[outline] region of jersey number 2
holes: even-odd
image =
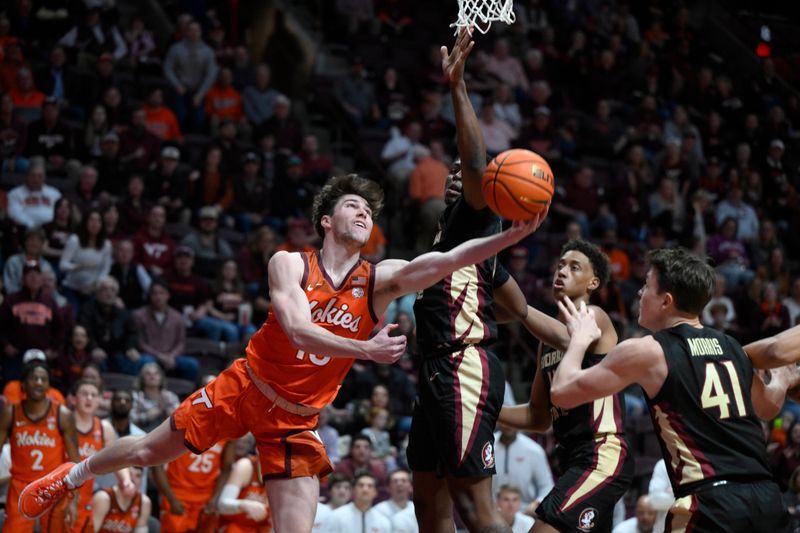
[[[725,392],[715,363],[710,362],[706,364],[705,373],[705,379],[701,395],[701,404],[704,409],[719,408],[719,419],[727,419],[730,415],[729,406],[730,402],[729,395]],[[729,377],[736,406],[738,412],[738,416],[742,417],[746,416],[746,411],[744,403],[742,391],[739,379],[732,361],[723,361],[721,363],[725,368]]]
[[[35,449],[31,450],[30,454],[33,459],[33,463],[31,467],[31,471],[40,471],[44,470],[42,463],[44,457],[44,453],[41,450]]]

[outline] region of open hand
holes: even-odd
[[[559,309],[565,318],[568,332],[573,340],[577,340],[586,341],[588,345],[600,338],[602,333],[597,324],[594,310],[586,306],[585,302],[580,302],[580,308],[577,308],[568,297],[564,297],[558,304]]]
[[[397,361],[405,353],[407,340],[404,335],[394,336],[390,336],[390,333],[398,327],[398,324],[389,324],[382,329],[369,341],[371,345],[368,350],[368,354],[367,359],[380,363],[391,364]]]
[[[549,204],[544,210],[538,213],[532,219],[521,221],[514,221],[511,227],[504,231],[511,241],[511,244],[515,244],[538,229],[546,218],[549,211]]]
[[[265,519],[267,514],[267,508],[263,503],[252,500],[245,500],[240,503],[240,508],[248,518],[256,522],[259,522]]]
[[[443,73],[448,79],[451,84],[460,83],[463,79],[465,62],[471,51],[474,46],[474,41],[471,40],[471,29],[460,27],[457,36],[452,52],[448,52],[447,46],[442,46],[440,50],[442,58],[442,67]]]

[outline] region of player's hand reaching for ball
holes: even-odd
[[[398,324],[389,324],[383,328],[372,338],[368,341],[369,345],[367,349],[367,359],[380,363],[391,364],[399,360],[405,352],[407,340],[404,335],[391,336],[391,332],[398,328]]]
[[[578,309],[568,297],[564,297],[558,304],[558,308],[565,318],[568,332],[573,342],[582,342],[587,346],[601,337],[602,333],[597,324],[594,310],[587,306],[585,302],[581,302]]]
[[[463,81],[464,69],[466,60],[474,46],[474,41],[471,40],[471,30],[461,27],[458,31],[456,41],[451,52],[448,52],[447,46],[442,46],[440,50],[442,58],[442,67],[443,73],[448,79],[451,84],[456,84]]]
[[[528,220],[524,220],[514,221],[511,227],[504,232],[509,239],[509,245],[515,244],[521,240],[534,232],[539,228],[546,218],[549,211],[549,205],[546,209],[538,213]]]

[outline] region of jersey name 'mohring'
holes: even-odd
[[[321,322],[342,327],[355,333],[358,333],[361,316],[355,317],[348,311],[347,313],[348,305],[343,303],[340,308],[336,306],[337,298],[331,298],[328,302],[324,309],[315,309],[320,303],[315,300],[308,303],[311,311],[312,322]]]

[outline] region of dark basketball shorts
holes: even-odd
[[[777,485],[770,481],[751,483],[727,483],[701,489],[690,495],[676,499],[667,516],[665,532],[690,531],[694,533],[714,533],[723,531],[727,533],[782,533],[790,531],[790,518]]]
[[[408,464],[413,471],[436,472],[439,476],[446,474],[456,477],[485,477],[495,474],[494,431],[504,397],[505,381],[502,365],[495,355],[481,347],[470,345],[461,351],[422,360],[419,376],[419,392],[415,404],[407,451]]]
[[[562,532],[595,533],[609,533],[612,529],[614,508],[618,500],[622,498],[631,485],[634,472],[634,464],[626,442],[616,435],[610,434],[595,441],[593,447],[589,447],[586,458],[567,467],[550,492],[536,509],[536,518],[543,521]]]

